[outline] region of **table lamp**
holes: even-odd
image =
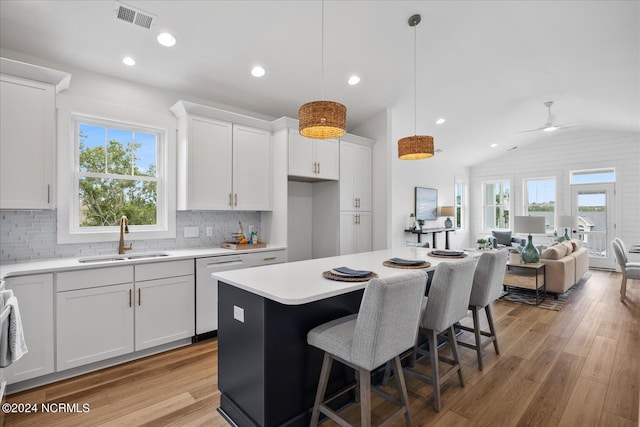
[[[439,209],[441,210],[440,216],[446,216],[447,218],[444,223],[445,228],[452,228],[453,224],[450,218],[448,218],[455,215],[455,211],[453,206],[443,206]]]
[[[573,230],[574,227],[576,227],[577,218],[574,216],[560,216],[558,220],[558,226],[565,229],[565,233],[563,237],[566,240],[570,240],[571,238],[568,232],[569,229]]]
[[[538,263],[540,256],[539,250],[532,244],[532,233],[538,234],[542,234],[546,232],[545,222],[545,218],[540,216],[515,216],[514,221],[514,228],[516,233],[528,233],[528,244],[522,249],[521,256],[523,263]]]

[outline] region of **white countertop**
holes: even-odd
[[[44,260],[38,260],[20,263],[6,264],[0,265],[0,280],[8,277],[64,271],[98,268],[147,263],[179,260],[184,259],[226,255],[230,255],[286,249],[286,246],[277,246],[276,245],[265,248],[246,250],[233,250],[216,247],[210,248],[204,248],[165,250],[157,250],[141,252],[130,251],[121,256],[126,257],[147,253],[166,253],[169,255],[160,257],[148,258],[143,258],[108,261],[96,263],[80,263],[78,259],[89,258],[93,255],[73,258],[60,258]],[[96,255],[100,257],[112,255],[117,258],[117,253],[106,255]]]
[[[430,262],[432,267],[424,269],[426,271],[433,270],[439,262],[456,262],[460,259],[448,259],[428,257],[429,248],[396,248],[364,253],[324,258],[258,267],[247,269],[213,273],[212,277],[218,280],[258,295],[286,305],[299,305],[339,295],[364,288],[368,282],[342,282],[326,279],[321,275],[325,271],[342,266],[358,270],[366,270],[376,272],[380,278],[386,278],[401,274],[410,270],[387,267],[382,264],[385,260],[395,257],[407,259],[422,259]],[[480,252],[465,252],[471,256],[479,256]]]

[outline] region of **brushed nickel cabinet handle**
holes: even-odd
[[[265,261],[269,261],[277,259],[277,257],[275,256],[269,256],[271,257],[266,257],[262,259]]]
[[[233,195],[232,197],[232,193],[229,193],[229,205],[230,207],[233,206],[232,199]]]
[[[48,204],[51,203],[51,186],[49,183],[47,186],[47,202]]]
[[[129,289],[129,307],[132,307],[132,289]]]
[[[317,171],[318,174],[322,173],[319,171],[321,171],[320,166],[321,165],[320,162],[317,162],[318,173]]]
[[[141,290],[142,289],[138,288],[138,304],[140,307],[141,303]]]
[[[354,198],[354,207],[358,208],[357,207],[357,198]]]
[[[238,195],[236,192],[234,195],[234,206],[236,206],[237,208],[238,204]]]

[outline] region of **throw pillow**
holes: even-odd
[[[512,232],[510,231],[492,231],[493,238],[494,237],[495,237],[498,244],[509,246],[511,245],[511,240]]]
[[[563,246],[565,246],[566,250],[566,255],[568,255],[572,253],[573,251],[573,246],[571,242],[569,241],[564,241],[560,244]]]
[[[558,260],[564,257],[566,253],[566,248],[562,245],[556,245],[546,248],[542,253],[540,257],[541,259]]]
[[[570,242],[572,244],[574,252],[578,250],[581,246],[581,244],[580,240],[576,239],[571,239]]]

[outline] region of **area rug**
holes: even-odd
[[[558,299],[555,299],[554,294],[547,294],[546,298],[543,302],[536,306],[535,306],[536,298],[535,292],[532,290],[510,287],[508,292],[503,292],[499,299],[506,302],[507,302],[534,306],[540,308],[557,311],[559,311],[563,308],[578,294],[584,289],[588,282],[591,274],[587,272],[580,281],[573,286],[566,292],[558,295]]]

